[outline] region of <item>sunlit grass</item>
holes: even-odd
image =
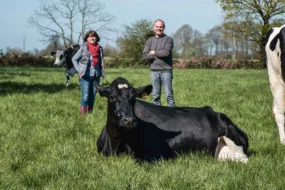
[[[184,155],[175,160],[163,161],[152,164],[138,164],[132,157],[125,155],[118,157],[105,157],[97,153],[96,141],[106,121],[106,99],[97,96],[95,104],[94,113],[85,117],[79,115],[80,90],[77,75],[72,79],[70,87],[66,90],[64,70],[60,68],[12,67],[1,67],[0,72],[0,189],[144,189],[284,189],[285,176],[285,147],[279,144],[278,132],[271,111],[272,97],[268,83],[268,78],[266,70],[174,70],[174,94],[177,106],[190,106],[199,107],[207,105],[212,106],[215,110],[226,114],[243,130],[248,134],[250,147],[250,161],[246,164],[227,162],[221,162],[203,153],[195,153]],[[150,71],[146,69],[123,69],[106,69],[107,76],[100,84],[107,85],[120,76],[128,79],[135,87],[150,84]],[[162,101],[166,106],[164,94]],[[151,102],[151,96],[145,100]]]

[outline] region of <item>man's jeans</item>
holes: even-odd
[[[100,79],[100,77],[94,77],[86,76],[88,77],[83,76],[85,77],[80,78],[80,82],[81,92],[82,95],[80,105],[82,106],[86,106],[93,107],[95,99],[95,97],[97,90],[95,86],[95,82],[97,82],[99,85]]]
[[[156,71],[152,70],[151,73],[152,84],[153,88],[152,93],[153,99],[153,103],[157,105],[161,105],[161,85],[163,86],[166,96],[167,102],[169,107],[175,107],[175,103],[173,94],[172,83],[173,73],[172,75],[172,70],[160,70]]]

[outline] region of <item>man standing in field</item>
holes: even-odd
[[[165,24],[163,20],[158,19],[154,23],[154,29],[155,35],[147,40],[143,53],[143,59],[151,63],[150,64],[151,76],[153,88],[152,94],[153,96],[153,103],[157,105],[161,105],[161,86],[162,84],[166,95],[167,102],[169,107],[175,107],[175,103],[173,94],[172,81],[173,77],[172,68],[172,58],[173,40],[171,37],[164,35]]]

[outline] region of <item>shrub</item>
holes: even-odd
[[[141,60],[136,61],[136,60],[128,58],[117,58],[119,57],[114,58],[106,57],[108,58],[104,58],[105,69],[106,68],[124,68],[129,67],[140,68],[144,68],[148,67],[148,65],[145,61]]]
[[[172,60],[174,61],[173,67],[179,69],[191,68],[192,69],[198,68],[202,68],[221,69],[246,69],[251,68],[256,69],[260,69],[264,68],[262,64],[258,61],[250,60],[237,60],[225,59],[217,57],[201,57],[203,58],[198,58],[180,59],[176,59]]]
[[[34,56],[30,54],[24,54],[20,56],[16,55],[10,55],[12,56],[7,55],[0,57],[0,65],[2,66],[6,65],[13,66],[39,66],[50,67],[53,65],[54,59],[53,57],[46,57],[38,56]]]

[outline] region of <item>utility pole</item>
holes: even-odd
[[[26,36],[21,37],[23,38],[23,53],[25,53],[25,44]]]
[[[116,55],[118,58],[118,50],[119,52],[118,47],[118,43],[119,33],[119,29],[115,30],[117,35],[116,38]]]

